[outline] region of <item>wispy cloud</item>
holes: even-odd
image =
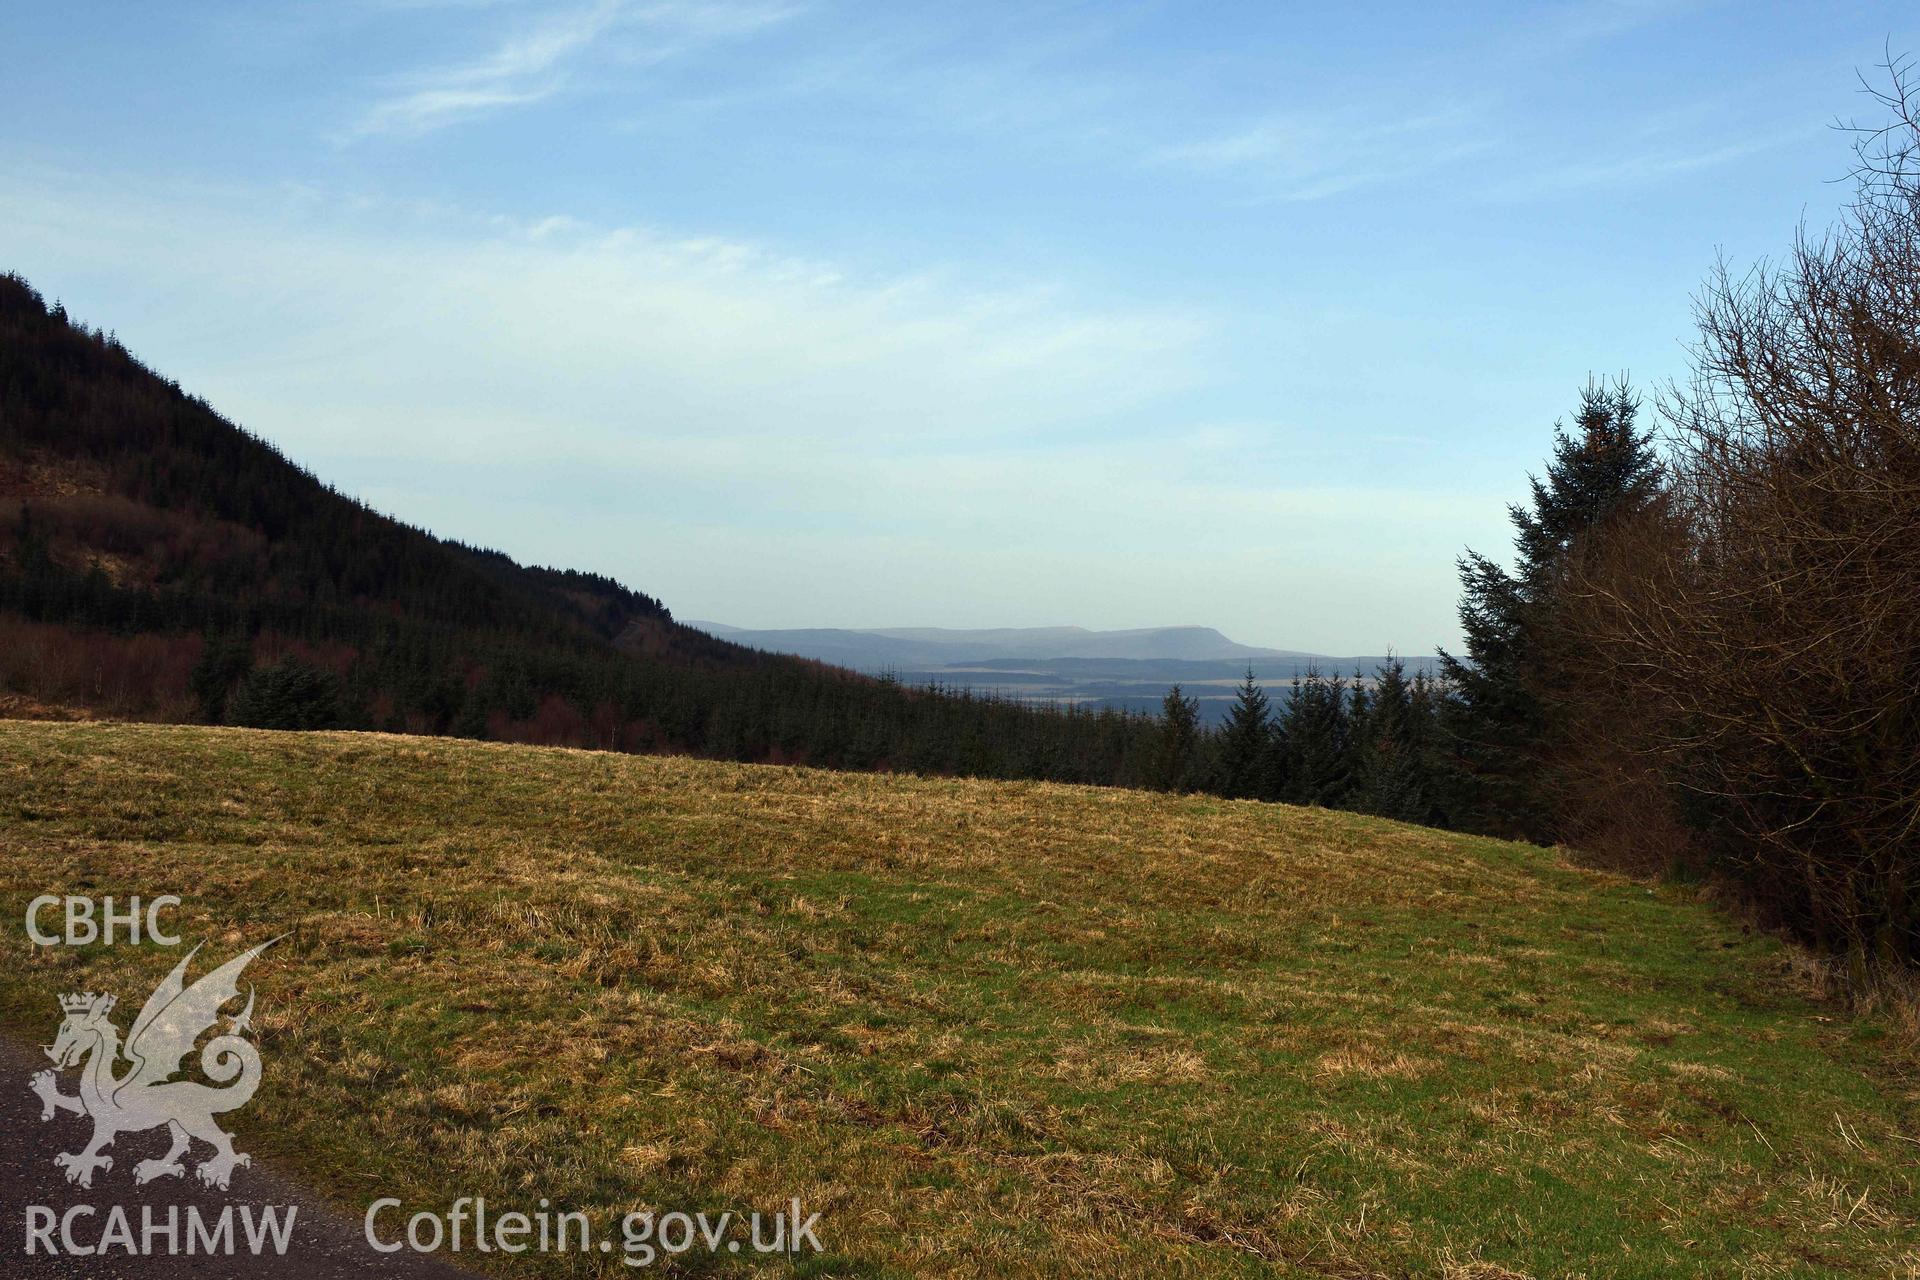
[[[787,19],[799,10],[797,5],[728,0],[673,0],[639,5],[628,0],[601,0],[594,4],[547,17],[509,33],[490,53],[471,61],[411,73],[394,80],[388,93],[364,112],[348,136],[393,135],[415,137],[508,108],[532,104],[554,96],[576,83],[577,69],[616,34],[635,33],[644,39],[615,52],[616,60],[632,64],[663,61],[713,42],[746,36]]]
[[[1644,186],[1724,166],[1800,142],[1820,132],[1820,127],[1807,127],[1712,146],[1691,148],[1659,147],[1551,166],[1513,176],[1487,188],[1484,194],[1494,200],[1545,199],[1588,192]]]
[[[114,323],[137,352],[348,489],[447,533],[537,559],[596,567],[661,593],[697,617],[859,616],[861,592],[874,591],[908,617],[950,617],[955,581],[988,581],[996,540],[1050,546],[1066,582],[1107,556],[1123,512],[1151,508],[1166,466],[1102,464],[1098,487],[1085,473],[1102,455],[1058,442],[1114,438],[1162,419],[1167,402],[1203,377],[1215,324],[1198,312],[1084,295],[1064,284],[996,285],[942,266],[885,275],[734,238],[338,199],[319,189],[206,191],[8,174],[0,202],[17,265],[88,317]],[[1102,520],[1077,525],[1051,510],[1103,486]],[[917,545],[946,547],[932,563],[912,554]]]
[[[1509,45],[1519,52],[1551,57],[1683,16],[1713,5],[1718,0],[1572,0],[1564,3],[1539,5],[1527,12],[1525,18],[1515,23],[1506,38]]]
[[[170,292],[180,275],[202,280],[210,317],[241,304],[263,335],[230,351],[234,327],[217,319],[218,344],[152,351],[162,365],[208,376],[232,360],[261,373],[257,383],[226,386],[234,402],[337,442],[365,422],[368,440],[397,456],[473,443],[471,422],[518,418],[523,425],[572,423],[562,435],[574,444],[688,433],[790,447],[860,440],[890,449],[940,440],[1027,439],[1124,414],[1194,378],[1211,323],[1192,310],[1075,297],[1058,283],[993,284],[942,266],[885,276],[724,236],[678,234],[643,226],[604,228],[563,216],[522,220],[449,208],[341,198],[311,187],[282,193],[238,187],[213,200],[190,191],[134,193],[121,185],[15,178],[0,188],[0,213],[25,247],[17,264],[54,282],[98,271]],[[380,403],[414,426],[397,437],[368,414],[319,407],[308,374],[334,380],[333,396]],[[266,316],[300,315],[301,325],[269,338]],[[421,335],[415,350],[387,349],[396,331]],[[340,379],[327,362],[350,359],[354,375]],[[195,315],[159,337],[194,333]],[[530,429],[521,444],[551,449]]]
[[[1249,124],[1160,149],[1154,160],[1199,172],[1234,175],[1257,182],[1274,198],[1290,201],[1316,201],[1359,188],[1407,179],[1487,150],[1493,144],[1484,131],[1487,113],[1477,105],[1464,102],[1445,109],[1355,121],[1320,112],[1274,114]]]
[[[1334,101],[1289,103],[1205,130],[1149,153],[1154,161],[1237,181],[1272,201],[1314,201],[1430,175],[1496,153],[1511,167],[1529,166],[1531,159],[1516,150],[1528,116],[1518,99],[1521,68],[1567,59],[1587,47],[1709,7],[1719,0],[1566,0],[1532,7],[1498,30],[1477,33],[1464,59],[1415,61],[1391,69],[1387,82],[1424,84],[1423,97],[1355,82]]]

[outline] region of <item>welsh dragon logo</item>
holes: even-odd
[[[184,974],[199,946],[190,951],[148,997],[122,1046],[119,1032],[109,1017],[117,1001],[111,994],[77,993],[59,998],[64,1017],[54,1043],[45,1050],[57,1068],[36,1073],[29,1085],[43,1102],[42,1120],[51,1120],[60,1110],[92,1117],[94,1136],[83,1150],[54,1157],[69,1181],[90,1188],[95,1169],[111,1170],[113,1159],[100,1153],[120,1134],[167,1126],[172,1144],[164,1157],[139,1161],[132,1170],[136,1184],[186,1173],[181,1160],[196,1139],[213,1147],[215,1154],[196,1165],[196,1175],[205,1185],[227,1190],[234,1169],[251,1163],[216,1124],[213,1116],[243,1107],[255,1093],[261,1076],[261,1061],[255,1046],[246,1038],[255,999],[249,986],[245,1008],[201,1050],[200,1065],[206,1076],[221,1087],[175,1078],[199,1038],[220,1020],[222,1007],[239,996],[238,980],[245,967],[278,938],[243,953],[187,986]],[[77,1095],[58,1093],[56,1072],[82,1066]],[[129,1065],[123,1073],[114,1073],[122,1057]]]

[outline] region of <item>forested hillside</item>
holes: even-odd
[[[1150,726],[1141,718],[1023,708],[977,697],[943,696],[735,645],[675,623],[661,601],[595,574],[520,566],[503,554],[437,538],[342,495],[133,358],[112,336],[77,325],[18,277],[0,277],[0,693],[15,714],[90,714],[296,728],[354,727],[626,750],[685,750],[730,758],[1121,783],[1143,768]]]

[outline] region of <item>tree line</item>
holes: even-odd
[[[1273,699],[1248,670],[1223,723],[1210,732],[1200,728],[1198,702],[1175,685],[1163,699],[1149,785],[1164,790],[1206,792],[1226,797],[1345,809],[1434,826],[1450,826],[1453,797],[1439,718],[1446,697],[1443,683],[1420,672],[1409,677],[1402,662],[1392,658],[1369,675],[1356,671],[1351,678],[1312,669],[1294,678],[1281,699]]]

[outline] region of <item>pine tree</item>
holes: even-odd
[[[1199,738],[1199,710],[1197,700],[1184,695],[1179,684],[1169,689],[1162,702],[1158,749],[1154,772],[1154,785],[1161,790],[1185,792],[1193,789],[1196,779]]]
[[[1372,698],[1362,671],[1356,666],[1348,691],[1341,743],[1341,787],[1322,802],[1331,807],[1342,808],[1357,807],[1361,790],[1372,765],[1373,744],[1370,727],[1373,716]]]
[[[1253,670],[1249,667],[1219,736],[1218,791],[1229,798],[1272,799],[1268,786],[1273,773],[1274,732],[1269,698],[1257,682]]]
[[[1281,798],[1294,804],[1336,807],[1345,802],[1348,791],[1348,690],[1342,677],[1327,677],[1310,667],[1303,677],[1296,677],[1290,689],[1284,714],[1285,780]]]
[[[252,666],[251,644],[246,637],[209,634],[203,637],[200,654],[189,676],[189,687],[197,702],[201,717],[207,724],[219,724],[223,722],[229,697],[235,685],[247,676]]]
[[[476,683],[467,690],[460,707],[449,728],[449,732],[454,736],[472,739],[486,739],[488,730],[488,710],[484,683]]]
[[[1425,701],[1417,679],[1409,682],[1402,661],[1392,657],[1377,669],[1366,721],[1355,733],[1366,742],[1355,784],[1354,806],[1361,811],[1404,821],[1425,822],[1430,818],[1424,724],[1425,707],[1415,705],[1417,693]]]
[[[1575,547],[1611,519],[1643,509],[1661,491],[1662,471],[1647,435],[1637,428],[1638,400],[1624,382],[1611,387],[1590,382],[1582,394],[1575,435],[1555,426],[1554,452],[1544,477],[1530,477],[1531,503],[1508,509],[1515,530],[1516,570],[1512,573],[1470,549],[1459,563],[1463,589],[1460,618],[1467,649],[1464,659],[1441,653],[1442,668],[1449,690],[1443,714],[1453,768],[1451,806],[1456,825],[1497,834],[1541,840],[1553,838],[1552,807],[1542,780],[1552,741],[1550,707],[1540,694],[1558,679],[1546,666],[1541,638],[1556,606],[1561,572]]]
[[[1426,825],[1452,829],[1453,823],[1447,805],[1443,741],[1439,720],[1443,699],[1438,681],[1426,671],[1420,671],[1413,677],[1409,697],[1413,748],[1420,785],[1423,810],[1422,816],[1412,819]]]
[[[1638,400],[1624,382],[1610,388],[1591,383],[1584,389],[1574,437],[1556,426],[1554,453],[1545,478],[1530,477],[1531,506],[1509,508],[1517,533],[1515,544],[1520,580],[1532,599],[1543,599],[1550,592],[1553,578],[1578,540],[1614,515],[1643,509],[1661,490],[1663,472],[1648,435],[1637,430]]]

